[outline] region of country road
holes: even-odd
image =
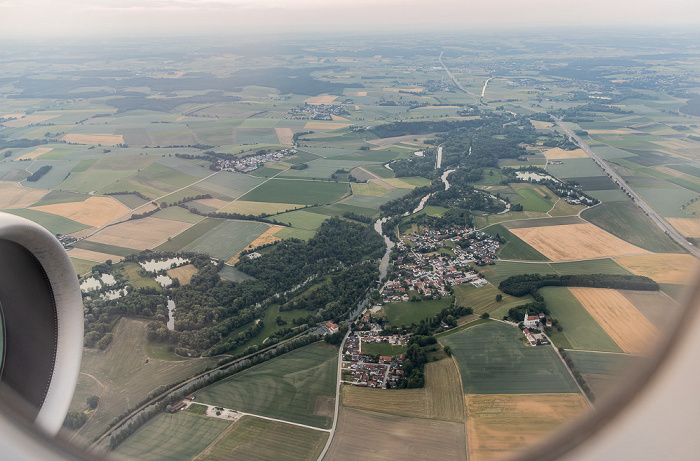
[[[459,82],[449,69],[444,63],[442,59],[443,52],[441,52],[439,58],[439,62],[458,88],[464,92],[474,97],[475,104],[479,104],[479,96],[464,88]]]
[[[624,192],[631,196],[633,200],[649,217],[655,224],[671,238],[694,256],[700,257],[700,249],[694,246],[659,215],[654,210],[643,198],[632,189],[628,187],[624,179],[620,176],[611,168],[578,136],[557,117],[552,116],[556,123],[584,150],[605,173],[613,179]]]

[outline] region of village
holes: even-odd
[[[275,151],[262,153],[260,150],[256,154],[231,160],[225,159],[218,159],[214,167],[216,170],[247,173],[252,171],[262,166],[266,163],[274,163],[297,153],[296,149],[283,149]]]
[[[353,379],[343,379],[345,383],[362,387],[367,387],[387,389],[396,387],[399,380],[403,375],[402,367],[404,358],[403,354],[396,356],[371,354],[367,352],[368,345],[385,343],[394,346],[406,346],[408,341],[408,335],[382,335],[382,326],[372,321],[371,314],[365,312],[356,323],[354,331],[348,336],[343,353],[342,369],[345,375]]]
[[[329,105],[325,104],[310,104],[306,103],[302,106],[290,109],[287,113],[295,119],[329,120],[333,120],[333,116],[349,115],[348,114],[343,105],[333,104]]]
[[[438,229],[425,228],[421,234],[417,232],[403,236],[396,246],[399,254],[394,261],[394,271],[398,275],[385,283],[381,291],[384,302],[410,301],[411,297],[408,292],[414,290],[424,297],[449,296],[448,287],[469,282],[478,288],[488,283],[475,271],[467,269],[470,262],[480,266],[493,263],[500,245],[496,238],[486,233],[468,228],[454,228]],[[448,251],[437,253],[442,248],[448,249]]]

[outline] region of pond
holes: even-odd
[[[179,266],[189,262],[189,261],[183,258],[177,257],[179,258],[172,258],[165,260],[158,261],[154,259],[149,261],[139,263],[146,271],[151,272],[157,272],[162,270],[166,270],[170,269],[175,266]]]
[[[98,290],[102,288],[101,282],[97,278],[91,277],[84,280],[80,283],[80,288],[82,292],[86,293],[92,290]]]

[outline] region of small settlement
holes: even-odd
[[[407,234],[397,243],[398,255],[393,262],[399,276],[387,281],[381,291],[384,302],[410,301],[408,291],[415,290],[421,295],[429,297],[437,295],[448,296],[447,286],[469,283],[479,287],[487,283],[478,272],[468,270],[468,264],[484,265],[493,263],[500,245],[496,238],[488,234],[468,228],[435,229],[425,228],[422,233]],[[452,255],[437,252],[442,248],[448,248]]]
[[[345,379],[344,382],[352,385],[385,389],[396,387],[399,379],[403,376],[402,366],[404,358],[403,354],[396,356],[374,355],[366,352],[366,346],[370,344],[385,343],[396,346],[405,346],[408,341],[408,335],[383,335],[380,325],[372,322],[370,314],[365,313],[356,323],[355,329],[347,339],[343,353],[342,368],[352,379]]]
[[[280,161],[285,158],[296,154],[298,152],[294,149],[283,149],[273,152],[261,152],[233,160],[223,159],[218,159],[214,167],[216,170],[248,173],[262,166],[266,163],[274,163]]]
[[[333,104],[328,105],[326,104],[311,104],[305,103],[305,104],[296,108],[292,108],[288,113],[292,118],[297,119],[326,120],[333,120],[333,116],[349,115],[348,114],[343,105]]]
[[[540,313],[537,315],[530,315],[526,312],[524,316],[523,325],[523,333],[528,342],[531,346],[544,345],[550,344],[546,336],[540,331],[545,327],[552,327],[552,322],[546,318],[545,313]]]

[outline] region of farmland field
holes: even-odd
[[[244,415],[240,420],[228,427],[223,436],[199,455],[197,459],[204,461],[212,461],[237,459],[246,460],[275,461],[282,459],[290,459],[302,461],[316,461],[329,435],[325,432]]]
[[[526,446],[536,443],[586,412],[590,409],[582,395],[571,393],[556,393],[554,394],[510,394],[466,395],[465,400],[467,415],[467,444],[470,461],[488,460],[507,455],[513,455]]]
[[[109,254],[117,255],[122,257],[127,256],[136,252],[134,250],[127,248],[84,240],[80,240],[74,244],[75,248],[94,251]]]
[[[674,300],[666,294],[661,291],[647,291],[619,290],[620,293],[628,300],[653,324],[663,331],[666,328],[671,326],[677,320],[678,316],[681,312],[681,306]]]
[[[42,189],[30,189],[21,187],[18,183],[8,183],[0,182],[0,209],[13,208],[18,209],[25,208],[42,199],[50,191]]]
[[[173,414],[160,414],[146,424],[125,441],[115,450],[116,454],[136,459],[152,461],[160,460],[167,461],[190,460],[202,451],[220,435],[232,422],[198,415],[187,412],[180,411]]]
[[[517,305],[529,302],[530,296],[517,298],[503,293],[491,284],[478,288],[470,284],[462,284],[453,287],[457,301],[457,305],[467,307],[472,307],[475,314],[489,313],[491,317],[500,318],[507,314],[509,309]],[[497,294],[502,294],[502,300],[498,303],[495,298]]]
[[[329,217],[303,210],[297,210],[273,216],[270,218],[280,222],[289,224],[293,227],[302,229],[313,230],[317,229]]]
[[[242,197],[244,201],[277,202],[281,201],[288,203],[306,205],[323,204],[335,202],[349,192],[349,188],[347,184],[315,181],[296,180],[271,179],[264,184],[251,191]]]
[[[178,279],[181,285],[185,285],[189,283],[193,275],[194,275],[199,271],[196,267],[191,264],[186,265],[182,266],[168,270],[167,273],[169,277]]]
[[[200,215],[195,214],[181,207],[177,206],[171,206],[160,210],[151,216],[162,219],[166,219],[188,223],[194,224],[204,219],[204,217]]]
[[[621,384],[634,367],[642,365],[645,361],[645,358],[626,354],[604,354],[592,352],[580,351],[567,351],[568,356],[572,359],[576,368],[582,375],[593,391],[597,401],[604,397]]]
[[[227,205],[220,209],[221,212],[233,212],[237,213],[258,215],[262,213],[273,214],[293,210],[301,206],[297,204],[280,203],[260,202],[256,202],[237,200]]]
[[[383,309],[389,324],[394,326],[409,325],[413,323],[418,323],[422,320],[433,315],[450,306],[452,298],[448,297],[438,300],[425,300],[417,302],[399,302],[386,304]]]
[[[513,233],[553,261],[562,261],[597,258],[633,254],[648,253],[648,251],[628,243],[601,229],[591,224],[573,224],[556,226],[510,229]]]
[[[544,213],[548,212],[554,205],[557,198],[550,190],[543,186],[534,185],[527,183],[515,183],[510,185],[521,198],[513,201],[515,203],[522,205],[525,211],[532,211]],[[551,200],[553,196],[555,200]]]
[[[614,258],[616,262],[624,267],[635,275],[640,275],[649,277],[658,283],[681,284],[688,284],[693,273],[698,267],[698,263],[696,259],[690,255],[684,254],[655,254],[653,255],[647,255],[631,256]]]
[[[161,251],[180,251],[182,248],[211,231],[224,222],[225,220],[217,218],[205,218],[205,219],[190,227],[186,230],[170,239],[157,247],[156,250]]]
[[[439,338],[441,343],[451,347],[453,356],[457,361],[462,379],[465,394],[542,393],[568,393],[577,392],[578,388],[554,350],[549,347],[534,347],[524,345],[524,336],[518,328],[495,321],[490,322]]]
[[[393,345],[387,342],[375,343],[371,343],[367,342],[361,344],[361,353],[366,354],[384,356],[397,356],[405,353],[407,348],[404,346],[397,345]]]
[[[149,393],[162,384],[174,383],[200,372],[206,367],[214,364],[217,360],[212,358],[202,359],[191,359],[179,361],[167,361],[151,359],[146,362],[147,357],[145,350],[147,321],[132,319],[121,319],[115,328],[113,342],[103,351],[86,348],[83,352],[81,371],[95,377],[106,388],[101,397],[98,408],[89,422],[78,431],[78,438],[88,441],[102,433],[113,419],[137,402],[145,398]]]
[[[142,219],[127,221],[106,228],[89,238],[90,241],[140,250],[149,249],[155,247],[164,242],[169,238],[180,233],[192,225],[187,223],[150,217]]]
[[[63,203],[48,205],[34,206],[33,209],[57,215],[91,226],[100,227],[121,216],[129,212],[128,208],[113,198],[109,197],[96,197],[92,196],[81,202]]]
[[[466,444],[465,425],[461,423],[398,416],[344,407],[341,407],[336,434],[326,456],[329,459],[342,461],[398,459],[412,461],[431,459],[450,460],[466,459]],[[373,443],[357,443],[367,439],[369,434]]]
[[[659,336],[659,330],[629,301],[617,290],[609,289],[572,287],[568,289],[572,293],[623,351],[632,354],[643,355]]]
[[[492,235],[499,235],[506,239],[506,244],[499,249],[499,258],[504,259],[543,261],[548,261],[547,257],[528,244],[519,237],[501,225],[494,225],[482,230]]]
[[[401,389],[389,391],[348,385],[341,386],[341,404],[347,407],[402,416],[460,422],[464,421],[464,416],[462,403],[463,395],[457,368],[451,359],[445,359],[435,362],[426,363],[425,370],[426,383],[424,388],[418,389]]]
[[[554,318],[558,319],[563,329],[562,334],[566,337],[573,348],[586,350],[614,352],[622,352],[621,348],[616,344],[588,311],[566,287],[544,287],[540,291],[545,300],[546,305]]]
[[[334,398],[335,393],[335,384],[337,365],[337,349],[321,343],[295,350],[207,387],[197,393],[198,401],[255,414],[325,428],[330,428],[332,415],[316,415],[314,411],[318,397]]]
[[[182,251],[189,251],[207,254],[215,258],[227,261],[243,250],[252,242],[270,228],[270,226],[262,223],[247,221],[236,221],[228,220],[182,248]]]
[[[74,248],[69,250],[68,254],[71,258],[75,259],[79,259],[86,260],[91,262],[93,266],[99,262],[105,262],[108,260],[117,261],[121,260],[121,257],[117,255],[108,254],[90,250],[86,250],[81,248]]]
[[[637,246],[653,252],[671,253],[679,251],[679,247],[654,224],[644,214],[637,205],[629,201],[615,202],[602,203],[583,212],[581,216],[593,224],[623,240]]]
[[[64,217],[27,208],[28,209],[6,209],[2,211],[26,218],[44,227],[52,233],[57,234],[70,234],[91,227]]]
[[[611,258],[605,258],[601,259],[563,262],[550,263],[550,267],[560,274],[565,275],[594,274],[609,274],[630,275],[631,273],[617,263]]]
[[[76,271],[76,274],[80,276],[87,273],[91,271],[92,267],[96,264],[95,261],[92,261],[71,257],[71,261]]]

